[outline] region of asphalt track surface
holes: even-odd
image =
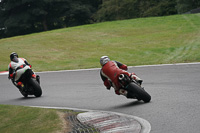
[[[0,104],[22,105],[31,106],[65,107],[83,109],[96,110],[109,111],[121,113],[136,116],[147,120],[151,125],[151,133],[196,133],[200,131],[200,116],[199,112],[200,108],[200,63],[192,63],[188,64],[161,65],[149,66],[129,67],[129,72],[134,72],[144,80],[143,85],[148,93],[152,96],[152,101],[149,103],[138,102],[137,100],[127,99],[124,97],[115,95],[113,89],[109,91],[105,89],[100,78],[99,73],[100,69],[68,71],[52,72],[44,72],[38,73],[41,78],[41,84],[43,91],[42,97],[38,98],[32,97],[28,98],[24,98],[8,79],[6,75],[0,75]]]

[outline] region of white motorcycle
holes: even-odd
[[[24,65],[20,67],[18,71],[16,69],[17,73],[18,74],[14,74],[14,79],[12,79],[12,83],[16,86],[15,80],[17,78],[18,80],[19,78],[22,83],[22,85],[20,85],[19,90],[24,97],[28,97],[28,95],[34,95],[36,97],[40,97],[42,94],[42,90],[40,86],[40,78],[38,74],[36,77],[33,77],[32,74],[34,73],[30,67],[24,64]]]

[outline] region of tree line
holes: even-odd
[[[193,9],[200,7],[200,0],[1,0],[0,5],[0,38],[10,37],[18,35],[23,35],[38,32],[56,29],[60,28],[69,27],[106,21],[120,20],[127,19],[144,17],[155,16],[162,16],[178,14],[184,13]]]

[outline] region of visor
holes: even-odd
[[[15,55],[12,61],[18,63],[19,61],[17,57]]]

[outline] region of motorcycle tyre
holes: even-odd
[[[130,83],[127,88],[127,89],[129,92],[130,93],[134,96],[132,97],[136,96],[136,97],[139,101],[142,100],[146,103],[150,102],[151,98],[151,96],[142,88],[138,85],[137,85],[134,83]]]
[[[22,92],[20,91],[22,95],[26,98],[28,97],[28,94],[24,92]]]
[[[35,98],[36,97],[40,97],[42,94],[42,90],[39,84],[35,79],[31,78],[29,81],[29,84],[33,87],[34,91]]]

